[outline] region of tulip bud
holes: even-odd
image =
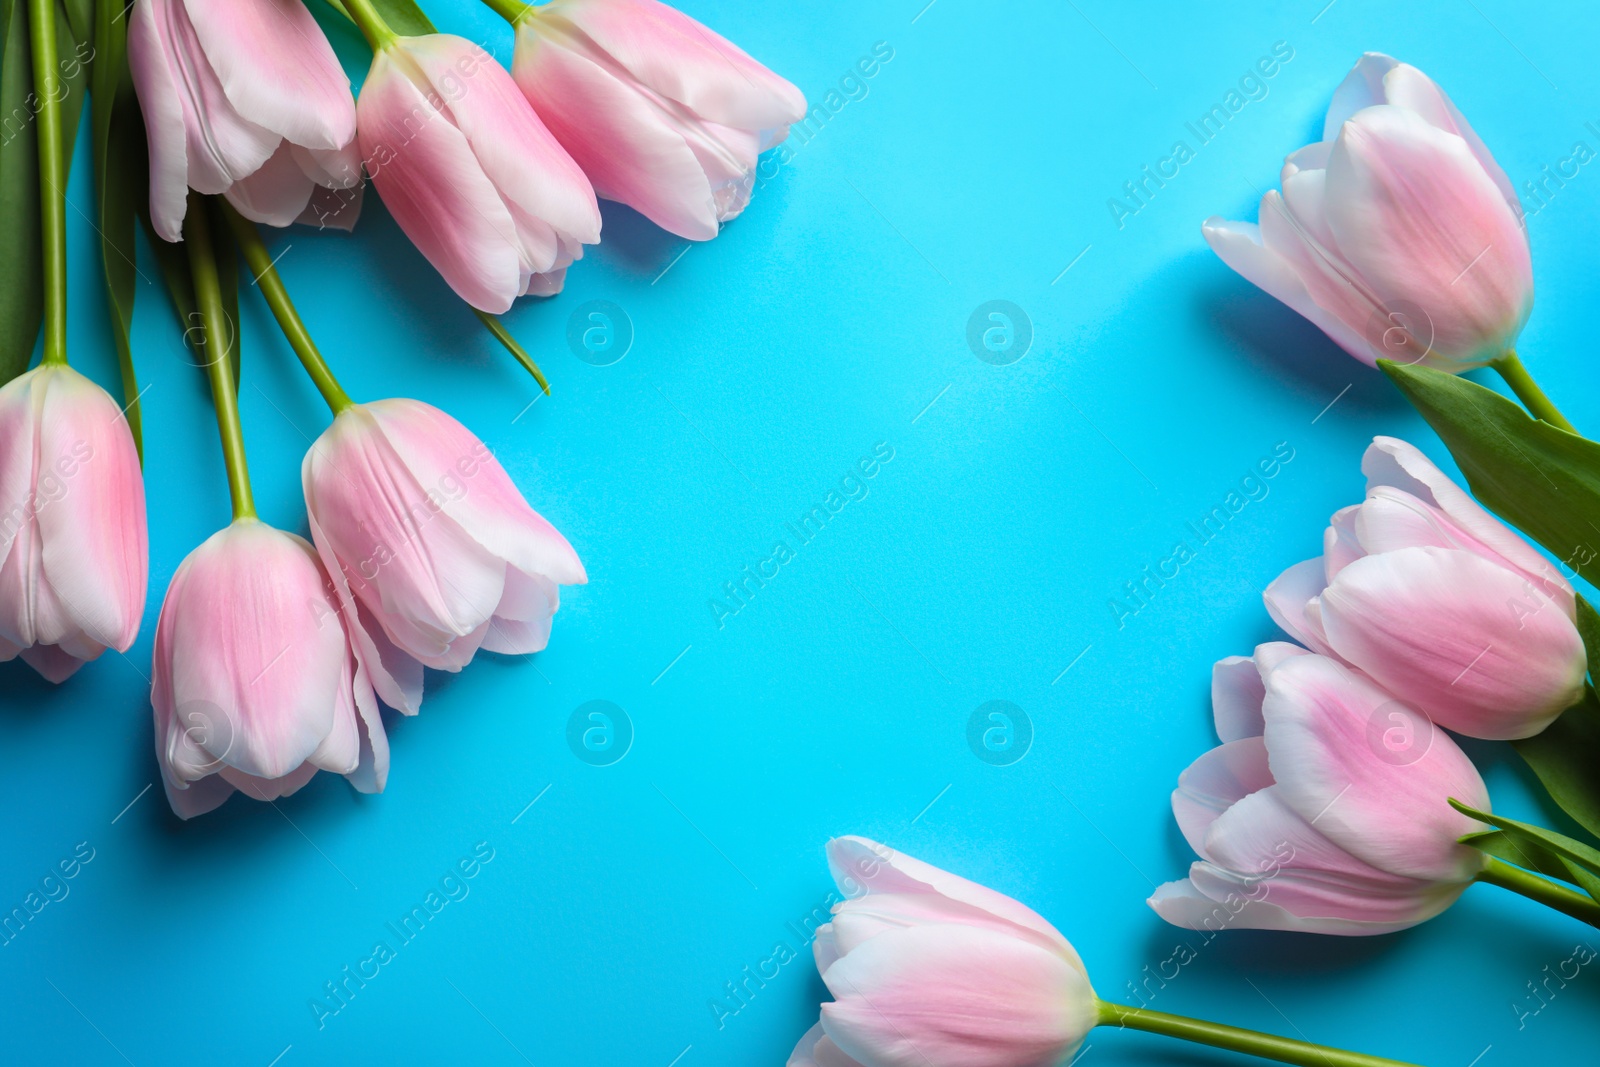
[[[654,0],[558,0],[530,10],[517,24],[514,78],[557,138],[587,174],[599,196],[627,204],[667,230],[695,241],[715,237],[720,223],[739,215],[751,199],[758,154],[786,139],[789,125],[805,117],[805,99],[793,86],[722,37],[677,10]]]
[[[566,267],[599,239],[601,221],[594,192],[581,170],[546,128],[509,75],[483,48],[457,36],[437,34],[400,38],[378,48],[356,107],[361,151],[373,181],[395,221],[459,296],[480,311],[504,313],[519,295],[551,295],[561,290]]]
[[[20,656],[44,677],[58,684],[109,647],[125,652],[136,638],[145,602],[148,560],[144,487],[136,448],[120,407],[103,389],[66,365],[45,364],[0,386],[0,661]]]
[[[1488,794],[1473,764],[1448,735],[1355,670],[1284,642],[1259,646],[1253,659],[1234,657],[1217,663],[1212,684],[1216,727],[1223,744],[1200,757],[1182,775],[1171,802],[1179,828],[1199,857],[1186,880],[1164,884],[1149,900],[1150,907],[1173,925],[1212,932],[1232,927],[1360,935],[1390,932],[1423,922],[1447,908],[1483,868],[1484,856],[1456,840],[1482,826],[1448,806],[1452,797],[1487,812]]]
[[[1290,567],[1264,593],[1268,610],[1285,630],[1311,648],[1351,664],[1446,728],[1477,738],[1512,739],[1535,735],[1582,696],[1586,667],[1585,647],[1575,624],[1575,598],[1570,584],[1537,552],[1477,504],[1413,446],[1393,438],[1376,437],[1362,460],[1368,484],[1365,502],[1336,512],[1325,535],[1325,556]]]
[[[1521,208],[1506,176],[1450,99],[1420,70],[1376,53],[1364,54],[1334,96],[1321,141],[1289,155],[1282,170],[1282,193],[1268,192],[1261,201],[1259,225],[1208,218],[1202,230],[1213,251],[1241,275],[1313,322],[1340,346],[1369,365],[1383,358],[1455,372],[1486,364],[1511,349],[1533,306],[1531,259]]]
[[[487,446],[446,413],[415,400],[391,399],[346,407],[306,454],[301,476],[313,538],[338,587],[348,588],[347,615],[384,701],[412,713],[420,697],[420,670],[407,675],[406,658],[440,669],[458,671],[481,648],[520,655],[544,649],[559,602],[558,584],[586,583],[584,568],[565,538],[531,509]]]
[[[150,219],[158,234],[168,241],[181,241],[189,187],[206,194],[224,193],[241,214],[257,222],[283,227],[297,220],[353,226],[362,175],[355,143],[356,115],[348,80],[318,24],[300,0],[136,0],[128,31],[128,59],[146,128],[150,162]],[[312,208],[313,194],[322,189],[348,190],[341,198],[352,206],[341,212]]]
[[[972,1067],[1046,1067],[1068,1061],[1098,1020],[1098,1004],[1080,957],[1062,935],[1036,913],[1008,897],[860,837],[843,837],[828,843],[829,865],[840,891],[851,898],[833,907],[833,921],[818,928],[813,946],[819,972],[835,1001],[822,1005],[820,1024],[804,1036],[789,1060],[790,1067],[893,1067],[912,1064],[965,1065]]]
[[[382,791],[388,770],[388,746],[370,681],[352,651],[328,579],[313,548],[302,539],[247,518],[212,535],[183,561],[173,578],[162,607],[155,644],[153,694],[156,751],[173,811],[186,819],[216,808],[236,789],[262,801],[294,793],[321,769],[343,774],[364,793]]]

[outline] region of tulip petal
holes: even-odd
[[[1265,743],[1259,735],[1228,742],[1203,754],[1182,773],[1171,799],[1174,816],[1187,842],[1198,855],[1211,860],[1206,845],[1208,831],[1222,814],[1248,796],[1273,784]]]
[[[1321,596],[1321,618],[1330,646],[1403,700],[1416,705],[1441,725],[1472,736],[1510,740],[1535,734],[1582,696],[1586,667],[1584,643],[1570,617],[1523,576],[1467,551],[1415,546],[1366,557],[1347,566]]]
[[[1361,110],[1343,126],[1328,163],[1326,206],[1328,222],[1343,258],[1358,266],[1362,280],[1384,307],[1421,309],[1431,360],[1458,370],[1498,357],[1513,341],[1531,310],[1532,274],[1527,240],[1521,222],[1462,137],[1435,128],[1413,112],[1389,104]]]
[[[582,168],[599,196],[627,204],[669,232],[693,240],[708,240],[718,235],[717,210],[708,177],[672,118],[662,107],[590,58],[535,30],[536,20],[526,20],[519,31],[514,75],[555,136]]]
[[[1213,668],[1211,690],[1215,729],[1220,741],[1229,742],[1252,736],[1260,737],[1262,730],[1261,707],[1265,692],[1260,673],[1252,657],[1231,656],[1217,662]]]
[[[315,186],[306,208],[295,221],[299,224],[314,227],[319,230],[330,229],[352,232],[360,216],[364,193],[364,186],[359,184],[347,189],[339,189]]]
[[[372,179],[395,221],[458,295],[474,307],[494,314],[507,311],[524,285],[517,228],[505,203],[477,160],[465,136],[428,99],[391,57],[392,49],[378,52],[357,102],[359,142]]]
[[[845,1055],[824,1032],[820,1021],[804,1034],[786,1062],[786,1067],[863,1067],[858,1062]]]
[[[289,142],[283,142],[269,159],[252,174],[237,181],[226,191],[227,200],[246,218],[258,223],[282,228],[294,222],[305,210],[316,186],[298,165]]]
[[[823,981],[837,999],[821,1008],[823,1030],[847,1056],[882,1067],[920,1067],[933,1063],[980,1067],[1052,1067],[1068,1059],[1097,1021],[1094,994],[1084,973],[1038,945],[994,930],[954,925],[935,925],[883,932],[842,957],[823,974]]]
[[[482,644],[485,650],[502,654],[523,655],[541,651],[548,645],[554,614],[559,606],[559,589],[555,582],[541,575],[527,575],[513,567],[506,569],[505,590]]]
[[[799,122],[806,112],[805,98],[796,87],[749,56],[737,46],[681,12],[655,0],[558,0],[540,9],[540,19],[562,19],[603,56],[615,62],[650,89],[709,121],[748,130],[764,130]]]
[[[435,87],[463,86],[449,103],[449,115],[515,219],[533,272],[542,272],[556,265],[554,231],[590,244],[599,241],[601,220],[592,188],[584,174],[536,114],[509,74],[481,47],[462,38],[439,34],[409,40],[406,55]]]
[[[1545,593],[1558,601],[1570,617],[1573,613],[1571,585],[1538,552],[1476,502],[1415,447],[1394,437],[1376,436],[1364,454],[1361,467],[1370,493],[1379,486],[1393,486],[1441,509],[1456,526],[1475,542],[1474,551],[1492,553],[1540,587]]]
[[[356,134],[356,115],[348,81],[333,50],[311,12],[298,0],[230,0],[226,5],[204,0],[181,0],[194,33],[231,107],[248,121],[277,132],[279,136],[309,148],[334,149],[351,141]]]
[[[1378,357],[1359,333],[1347,327],[1337,315],[1319,305],[1298,273],[1294,263],[1265,241],[1261,226],[1245,222],[1233,222],[1212,215],[1203,225],[1202,232],[1207,243],[1224,263],[1243,277],[1311,322],[1349,353],[1371,365]],[[1269,192],[1262,200],[1260,212],[1264,227],[1269,216],[1287,212],[1275,192]]]
[[[156,23],[157,1],[133,4],[128,29],[128,61],[145,126],[149,160],[150,220],[155,230],[167,242],[181,241],[183,220],[186,213],[188,185],[187,137],[183,105],[176,80],[176,64]]]
[[[420,483],[439,489],[461,486],[459,493],[443,493],[442,513],[454,520],[486,550],[526,574],[541,574],[562,585],[584,584],[588,580],[581,561],[564,536],[530,507],[497,459],[477,437],[445,412],[414,400],[390,399],[364,405],[399,459]]]
[[[866,838],[849,836],[830,839],[827,848],[829,869],[839,890],[854,899],[864,892],[898,894],[936,894],[995,917],[1035,937],[1084,972],[1081,960],[1066,939],[1044,918],[1012,898]]]
[[[1321,654],[1330,654],[1330,650],[1322,635],[1320,621],[1306,613],[1306,607],[1312,598],[1318,596],[1326,586],[1324,561],[1318,558],[1290,566],[1264,590],[1263,599],[1268,612],[1275,623],[1298,642]]]
[[[1282,799],[1317,831],[1357,858],[1390,873],[1431,880],[1466,882],[1482,867],[1482,854],[1454,842],[1462,835],[1482,827],[1448,806],[1449,797],[1476,807],[1488,803],[1487,790],[1472,763],[1449,736],[1436,729],[1399,759],[1377,742],[1392,711],[1403,716],[1409,711],[1367,678],[1324,656],[1301,656],[1283,662],[1268,677],[1264,707],[1265,737],[1271,771]],[[1410,712],[1425,730],[1427,720]]]

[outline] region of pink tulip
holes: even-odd
[[[758,154],[786,139],[789,125],[803,119],[807,104],[796,88],[725,39],[675,9],[654,0],[557,0],[528,10],[517,23],[514,77],[559,141],[586,172],[600,196],[629,205],[665,229],[692,240],[707,240],[717,235],[719,223],[738,216],[750,201]]]
[[[258,222],[284,227],[300,218],[350,228],[357,210],[331,212],[311,206],[317,190],[348,190],[343,199],[354,206],[362,177],[355,145],[356,115],[348,80],[320,27],[300,0],[136,0],[128,31],[129,61],[146,128],[150,163],[150,218],[155,229],[166,241],[181,241],[188,187],[209,194],[224,193],[241,214]]]
[[[456,672],[480,649],[519,655],[546,647],[561,585],[587,582],[583,566],[566,539],[530,507],[487,447],[456,420],[432,406],[410,399],[389,399],[345,408],[306,454],[301,475],[314,542],[341,591],[358,647],[384,700],[401,711],[414,712],[420,699],[421,664]]]
[[[60,683],[108,647],[126,652],[137,635],[145,602],[148,559],[144,488],[137,450],[119,406],[103,389],[67,366],[44,364],[0,386],[0,661],[20,656],[49,681]]]
[[[1474,766],[1449,736],[1358,672],[1287,643],[1259,645],[1253,658],[1233,657],[1217,663],[1212,681],[1216,730],[1223,743],[1186,769],[1172,798],[1174,815],[1187,841],[1199,856],[1187,879],[1160,886],[1148,903],[1174,925],[1213,932],[1232,927],[1360,935],[1390,932],[1424,921],[1447,908],[1484,867],[1483,853],[1457,843],[1458,836],[1484,828],[1447,805],[1450,797],[1487,812],[1490,798]]]
[[[1306,317],[1355,357],[1371,365],[1380,357],[1456,372],[1490,362],[1510,349],[1530,313],[1533,297],[1530,253],[1520,205],[1504,172],[1444,92],[1417,69],[1375,52],[1363,56],[1333,96],[1321,140],[1288,156],[1281,173],[1282,193],[1268,192],[1261,201],[1259,225],[1211,217],[1202,228],[1208,244],[1232,269]]]
[[[599,239],[601,222],[594,191],[580,169],[547,129],[507,72],[477,44],[452,35],[402,37],[377,48],[357,105],[360,146],[368,169],[387,207],[405,233],[464,301],[485,312],[504,312],[519,295],[550,295],[561,291],[566,267]]]
[[[1368,484],[1365,502],[1336,512],[1324,537],[1325,556],[1290,567],[1264,593],[1268,610],[1286,631],[1309,647],[1355,666],[1444,727],[1478,738],[1509,739],[1535,735],[1582,696],[1586,667],[1585,647],[1575,624],[1575,600],[1570,584],[1537,552],[1478,505],[1413,446],[1393,438],[1376,437],[1362,461]]]
[[[1063,936],[1041,917],[1013,899],[860,837],[843,837],[828,843],[829,865],[839,889],[851,899],[834,906],[832,921],[818,929],[813,947],[820,976],[836,1000],[822,1006],[820,1024],[804,1036],[789,1060],[789,1067],[1049,1067],[1067,1062],[1099,1018],[1098,1003],[1080,958]]]
[[[210,537],[186,558],[174,575],[162,607],[155,643],[153,697],[156,750],[169,802],[185,820],[216,808],[237,789],[259,800],[274,800],[299,790],[320,768],[344,775],[362,792],[380,792],[385,784],[390,753],[370,680],[351,648],[331,586],[311,544],[253,519],[241,519]]]

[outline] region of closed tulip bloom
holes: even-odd
[[[1448,907],[1485,866],[1483,854],[1457,842],[1457,837],[1484,827],[1449,807],[1451,797],[1482,811],[1490,810],[1486,789],[1474,766],[1449,736],[1358,672],[1286,642],[1259,646],[1253,658],[1233,657],[1216,664],[1213,681],[1214,715],[1221,743],[1184,771],[1172,799],[1173,812],[1188,843],[1200,857],[1185,880],[1165,884],[1148,900],[1154,910],[1173,925],[1213,932],[1228,928],[1293,930],[1344,935],[1378,934],[1405,928],[1430,918]]]
[[[832,921],[818,929],[813,947],[821,977],[835,1000],[822,1006],[820,1024],[799,1041],[788,1067],[1048,1067],[1067,1062],[1098,1019],[1098,1004],[1079,954],[1046,920],[1013,899],[860,837],[842,837],[828,842],[828,863],[841,892],[850,898],[834,907]]]
[[[390,753],[370,680],[349,644],[332,588],[311,544],[253,519],[243,519],[212,535],[183,561],[168,587],[156,634],[152,696],[156,750],[170,804],[185,820],[216,808],[237,789],[258,800],[272,800],[295,792],[321,769],[345,775],[362,792],[383,790]]]
[[[1333,96],[1321,140],[1288,156],[1281,171],[1282,192],[1270,191],[1261,200],[1258,225],[1210,217],[1202,228],[1208,244],[1231,268],[1317,325],[1345,350],[1370,365],[1380,357],[1457,372],[1499,359],[1511,349],[1531,310],[1533,293],[1530,252],[1520,205],[1504,172],[1445,93],[1418,69],[1375,52],[1363,56]]]
[[[302,478],[313,539],[340,589],[348,589],[347,613],[382,698],[401,711],[414,712],[420,699],[421,669],[410,661],[445,670],[460,670],[480,648],[503,653],[531,653],[546,647],[561,585],[587,582],[583,566],[567,540],[530,507],[485,444],[443,411],[415,400],[391,399],[345,407],[304,457]]]
[[[1324,538],[1324,556],[1291,567],[1265,591],[1267,609],[1289,634],[1312,648],[1353,665],[1445,727],[1476,738],[1511,739],[1535,735],[1581,697],[1586,673],[1585,647],[1575,624],[1575,599],[1571,586],[1542,556],[1470,498],[1413,446],[1393,438],[1377,437],[1361,464],[1369,482],[1365,501],[1335,513]]]
[[[0,386],[0,661],[20,656],[48,680],[59,683],[109,647],[126,652],[136,637],[145,603],[148,562],[145,499],[139,456],[121,408],[102,388],[64,364],[44,364]]]
[[[502,313],[521,295],[551,295],[561,290],[567,265],[582,256],[583,245],[599,241],[601,221],[593,190],[580,169],[552,135],[504,69],[478,45],[453,35],[392,38],[378,45],[357,105],[360,148],[376,187],[399,226],[460,296],[480,311]]]
[[[518,19],[513,74],[554,135],[584,169],[599,196],[629,205],[665,229],[692,240],[716,237],[720,223],[738,216],[750,201],[759,153],[785,140],[789,126],[805,117],[806,103],[800,91],[725,39],[684,14],[655,0],[557,0],[528,10]]]
[[[320,211],[311,204],[318,190],[346,190],[344,200],[352,205],[362,179],[356,141],[356,114],[348,80],[318,24],[300,0],[136,0],[128,31],[129,62],[146,127],[150,166],[150,221],[168,242],[181,240],[188,187],[207,194],[224,193],[243,216],[280,227]],[[319,219],[349,228],[356,211],[330,212],[324,206]]]

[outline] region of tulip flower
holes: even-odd
[[[1213,680],[1214,715],[1221,745],[1196,760],[1181,776],[1171,804],[1180,828],[1199,858],[1187,879],[1161,885],[1148,903],[1173,925],[1214,932],[1228,927],[1291,930],[1347,935],[1386,933],[1420,923],[1446,909],[1483,871],[1486,858],[1457,839],[1484,827],[1450,807],[1451,798],[1488,812],[1488,792],[1472,763],[1450,737],[1359,672],[1285,642],[1259,645],[1253,658],[1232,657],[1216,664]]]
[[[833,920],[817,929],[812,949],[823,981],[836,1000],[821,1006],[819,1023],[800,1038],[787,1067],[1055,1067],[1070,1061],[1092,1028],[1103,1024],[1167,1035],[1292,1063],[1328,1063],[1348,1067],[1392,1065],[1396,1062],[1100,1000],[1093,991],[1084,964],[1069,942],[1047,920],[1014,899],[863,838],[843,837],[828,842],[828,865],[844,899],[833,907]]]
[[[388,748],[371,683],[352,651],[330,583],[311,544],[248,517],[237,521],[210,537],[183,561],[168,587],[156,634],[152,697],[157,755],[171,807],[185,820],[216,808],[237,789],[259,800],[272,800],[296,792],[320,769],[346,775],[360,791],[381,792],[387,775]]]
[[[146,128],[150,162],[150,219],[157,233],[168,241],[180,241],[188,188],[209,194],[224,193],[240,212],[257,221],[283,227],[299,219],[353,225],[355,210],[335,212],[310,206],[318,189],[351,190],[344,196],[351,204],[363,178],[356,146],[356,114],[347,77],[318,24],[300,0],[137,0],[129,17],[128,57]]]
[[[1530,252],[1520,205],[1503,170],[1451,100],[1421,70],[1375,52],[1363,56],[1333,96],[1321,140],[1288,156],[1281,171],[1282,192],[1270,191],[1260,200],[1259,225],[1210,217],[1202,228],[1208,244],[1232,269],[1306,317],[1355,357],[1371,365],[1380,357],[1458,371],[1516,357],[1511,349],[1531,310],[1533,294]]]
[[[1586,669],[1585,647],[1575,624],[1575,598],[1570,584],[1536,551],[1476,503],[1413,446],[1393,438],[1376,437],[1361,464],[1368,481],[1365,502],[1336,512],[1324,537],[1324,556],[1290,567],[1264,593],[1269,612],[1290,635],[1319,652],[1351,664],[1443,727],[1477,738],[1512,739],[1535,735],[1582,696]]]
[[[565,537],[531,509],[487,446],[457,421],[432,406],[410,399],[390,399],[361,404],[346,403],[304,457],[302,479],[314,542],[339,586],[351,593],[361,636],[373,640],[368,658],[386,701],[405,711],[415,710],[420,672],[405,675],[405,656],[437,669],[459,671],[479,649],[520,655],[546,647],[561,585],[587,582],[584,568]]]
[[[587,174],[599,196],[625,203],[672,233],[694,240],[708,240],[717,234],[720,223],[738,216],[750,201],[758,155],[786,138],[789,126],[805,117],[806,103],[799,90],[722,37],[681,12],[655,0],[556,0],[540,7],[503,2],[494,4],[516,25],[513,77],[557,138]]]
[[[100,387],[64,363],[47,362],[0,387],[0,661],[20,656],[44,677],[58,684],[109,647],[126,652],[137,635],[145,602],[148,561],[144,488],[136,447],[119,405]]]
[[[368,172],[395,221],[459,296],[481,312],[502,313],[521,295],[551,295],[561,290],[567,266],[583,254],[583,245],[599,241],[601,221],[593,189],[577,165],[546,128],[504,68],[477,44],[451,35],[398,36],[367,0],[351,0],[349,8],[373,48],[373,61],[357,104],[359,142]]]

